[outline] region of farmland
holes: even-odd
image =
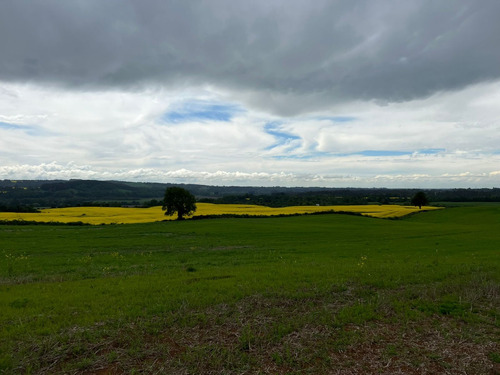
[[[72,207],[68,208],[45,209],[38,213],[26,213],[0,212],[0,221],[18,220],[44,222],[54,222],[69,223],[80,222],[90,224],[109,224],[142,223],[176,219],[176,216],[165,216],[160,207],[140,208],[105,207]],[[298,206],[274,208],[254,205],[220,204],[198,203],[195,217],[206,216],[230,215],[263,216],[273,216],[328,212],[349,212],[373,217],[388,218],[399,217],[420,211],[415,206],[384,205],[318,206]],[[425,207],[424,210],[438,209],[436,207]]]
[[[500,206],[493,204],[435,210],[394,220],[344,215],[322,215],[264,218],[226,218],[98,226],[0,225],[0,373],[174,373],[178,374],[221,373],[409,373],[491,373],[500,360],[500,292],[499,281]]]

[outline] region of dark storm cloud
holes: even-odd
[[[271,1],[236,1],[232,0],[206,1],[101,0],[43,1],[5,0],[0,3],[0,80],[61,85],[77,89],[135,88],[150,85],[173,87],[185,87],[208,84],[236,93],[249,102],[283,114],[299,113],[348,100],[404,101],[427,96],[441,90],[456,90],[471,84],[500,78],[500,2],[496,0],[466,1],[299,1],[293,0]]]

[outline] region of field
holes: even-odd
[[[227,218],[98,226],[0,225],[0,374],[43,374],[62,373],[109,374],[133,373],[212,374],[494,374],[500,367],[500,231],[500,205],[440,209],[393,220],[347,215],[322,215],[264,218]]]
[[[175,220],[177,216],[165,216],[160,207],[142,208],[98,207],[72,207],[68,208],[43,209],[40,213],[20,213],[0,212],[0,221],[9,220],[18,220],[44,222],[60,222],[64,223],[79,222],[96,225],[105,224],[146,223],[167,220]],[[275,216],[302,214],[335,211],[356,213],[362,215],[383,218],[398,218],[421,210],[413,206],[385,205],[303,206],[297,206],[278,208],[272,208],[263,206],[251,205],[221,204],[198,203],[194,217],[221,215]],[[438,207],[423,207],[424,211],[436,209]]]

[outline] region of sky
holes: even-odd
[[[207,184],[211,185],[426,188],[500,187],[500,1],[366,0],[335,1],[331,0],[198,0],[43,0],[0,0],[0,179],[86,179]]]

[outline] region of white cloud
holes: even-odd
[[[27,85],[3,84],[3,92],[9,92],[0,103],[0,178],[86,178],[166,181],[170,178],[179,181],[221,184],[303,185],[348,186],[395,186],[422,183],[429,186],[499,186],[497,172],[500,161],[500,110],[491,98],[500,97],[498,81],[469,87],[459,92],[440,93],[425,99],[382,106],[367,101],[345,104],[332,110],[301,117],[285,118],[247,110],[238,103],[223,101],[224,97],[214,90],[169,92],[154,90],[139,92],[100,91],[96,92],[70,92],[60,89]],[[215,121],[211,113],[204,116],[198,107],[196,116],[186,116],[181,122],[169,123],[162,119],[164,114],[186,101],[201,100],[221,106],[240,106],[243,110]]]
[[[65,2],[50,0],[39,3],[21,0],[0,3],[0,178],[17,173],[30,178],[57,176],[96,178],[200,180],[214,183],[301,184],[364,186],[420,184],[440,186],[497,186],[500,147],[500,76],[498,38],[500,27],[496,19],[500,6],[498,0],[441,2],[418,0],[385,3],[366,0],[351,2],[286,0],[242,2],[223,0],[184,2],[165,0],[152,0],[142,4],[128,0]]]
[[[61,86],[73,90],[101,89],[105,91],[157,87],[174,90],[183,87],[199,87],[208,83],[223,90],[249,107],[257,107],[278,115],[302,115],[314,110],[331,108],[333,103],[347,103],[354,100],[373,100],[389,103],[416,100],[444,90],[460,90],[472,84],[500,79],[497,18],[500,8],[498,0],[439,2],[428,0],[377,2],[367,0],[349,1],[255,0],[250,3],[229,0],[195,1],[150,0],[145,3],[126,0],[67,2],[48,0],[42,3],[20,0],[0,2],[0,80]]]
[[[207,172],[184,169],[165,171],[149,168],[144,168],[124,170],[95,169],[87,165],[78,165],[74,163],[63,164],[53,163],[34,165],[21,165],[6,167],[0,167],[0,175],[7,179],[69,179],[73,178],[86,179],[116,180],[137,181],[229,185],[233,184],[251,186],[319,186],[342,187],[384,187],[388,186],[413,188],[418,187],[436,188],[443,187],[468,187],[472,186],[483,187],[500,187],[500,175],[499,171],[481,174],[468,172],[456,174],[380,174],[368,176],[357,176],[349,174],[302,174],[278,172],[274,173],[262,172],[231,172],[218,170],[214,172]]]

